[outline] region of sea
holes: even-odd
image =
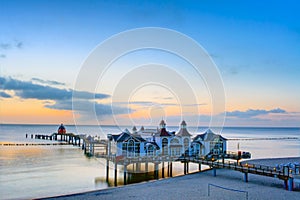
[[[110,170],[109,182],[106,182],[106,173],[105,160],[98,158],[85,156],[81,148],[77,146],[69,145],[51,145],[58,143],[56,141],[32,139],[30,135],[41,134],[51,134],[57,131],[58,125],[32,125],[0,124],[0,199],[29,199],[63,195],[102,189],[114,186],[113,182],[113,170]],[[246,151],[251,153],[252,159],[267,158],[292,157],[300,157],[300,128],[254,127],[224,127],[221,132],[222,136],[228,139],[227,144],[228,151]],[[97,136],[101,138],[105,138],[107,134],[118,134],[125,128],[131,127],[101,126],[84,126],[66,125],[67,132]],[[181,163],[175,163],[174,172],[175,176],[183,175],[183,168]],[[194,127],[189,131],[194,135],[202,133],[208,128],[204,127]],[[123,174],[121,168],[118,168],[118,184],[122,185]],[[191,165],[190,172],[197,171],[198,167]],[[171,131],[177,131],[179,127],[167,127]],[[26,144],[24,145],[3,145],[5,144]],[[131,182],[137,182],[136,178]],[[142,178],[137,181],[145,181]]]

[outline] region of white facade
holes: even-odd
[[[109,135],[110,152],[118,156],[134,157],[143,156],[168,155],[172,156],[191,155],[204,156],[212,152],[216,154],[226,151],[226,139],[219,135],[214,134],[209,129],[206,133],[196,136],[193,141],[191,138],[192,136],[187,130],[185,121],[182,121],[180,129],[177,133],[175,132],[170,132],[166,130],[166,124],[163,119],[159,125],[158,129],[145,129],[142,127],[138,132],[135,126],[131,133],[127,129],[120,134],[116,135]]]
[[[209,155],[219,155],[225,153],[227,148],[226,141],[227,140],[220,135],[213,133],[209,128],[205,133],[197,135],[193,140],[191,147],[191,154],[195,156],[203,157]]]

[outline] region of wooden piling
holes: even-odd
[[[108,184],[109,180],[109,159],[107,159],[106,162],[106,181]]]
[[[172,167],[172,162],[170,162],[170,177],[172,177],[173,176],[172,171],[173,170]]]
[[[117,186],[117,162],[115,162],[114,176],[114,185]]]
[[[165,178],[164,172],[165,170],[164,166],[164,162],[162,162],[162,178]]]
[[[156,161],[154,164],[154,175],[155,179],[159,179],[158,165],[158,164]]]
[[[124,176],[123,174],[124,180],[124,185],[128,184],[127,183],[127,176],[126,178],[127,174],[127,166],[125,162],[124,164]]]
[[[244,181],[247,182],[248,182],[248,173],[246,173],[248,172],[244,173]]]
[[[186,172],[188,175],[189,171],[189,162],[187,162],[186,165]]]

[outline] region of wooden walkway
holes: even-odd
[[[110,156],[103,154],[95,154],[95,157],[102,158],[106,159],[107,163],[106,171],[107,173],[107,181],[109,174],[109,162],[113,162],[115,166],[115,171],[114,175],[115,181],[115,186],[117,179],[117,165],[123,165],[124,171],[124,184],[126,184],[126,180],[127,166],[131,164],[137,165],[137,169],[140,164],[143,163],[145,164],[145,171],[147,171],[149,162],[154,164],[154,176],[158,179],[159,164],[161,164],[162,176],[164,179],[164,171],[165,163],[168,163],[168,175],[172,176],[172,162],[180,162],[184,164],[184,174],[189,174],[189,163],[194,163],[199,165],[198,171],[201,171],[201,165],[209,166],[213,173],[213,177],[217,175],[217,169],[226,169],[238,171],[244,174],[244,182],[248,182],[248,174],[252,174],[276,178],[280,179],[284,181],[284,187],[288,190],[293,190],[293,181],[294,177],[299,176],[300,169],[299,165],[292,169],[287,166],[280,170],[275,168],[276,167],[269,166],[249,164],[248,163],[242,164],[239,159],[234,161],[229,158],[236,158],[236,154],[232,155],[228,154],[222,158],[214,161],[196,157],[190,156],[150,156],[132,157],[116,156],[112,155]]]

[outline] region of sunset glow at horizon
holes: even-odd
[[[134,124],[141,125],[156,126],[163,117],[169,125],[178,125],[183,118],[191,125],[209,126],[211,116],[220,117],[222,113],[226,112],[225,126],[265,126],[300,127],[300,59],[299,55],[300,49],[300,4],[296,1],[275,1],[270,4],[263,4],[258,1],[251,2],[231,1],[227,2],[213,1],[140,1],[136,3],[132,1],[57,1],[22,1],[14,0],[10,1],[1,1],[0,32],[0,124],[63,124],[130,125]],[[103,76],[99,78],[97,85],[88,91],[77,91],[75,84],[83,64],[92,52],[107,39],[121,32],[142,27],[161,27],[179,32],[189,37],[199,44],[208,53],[218,69],[224,85],[226,98],[226,110],[212,114],[213,106],[210,93],[205,79],[195,73],[192,65],[182,58],[169,52],[148,49],[131,52],[115,60]],[[150,72],[140,73],[140,67],[155,69],[161,67],[162,71],[157,70],[157,78],[162,78],[176,75],[175,81],[183,79],[175,84],[177,91],[162,84],[154,83],[133,88],[132,94],[114,94],[128,79],[134,82],[138,78],[146,77]],[[73,110],[73,92],[80,92],[82,99],[76,99],[80,107]],[[84,112],[85,107],[94,106],[96,119]]]

